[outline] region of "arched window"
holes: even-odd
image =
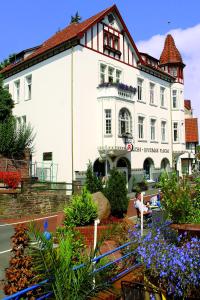
[[[132,133],[131,115],[130,113],[126,108],[122,108],[119,113],[119,135],[121,135],[125,133]]]

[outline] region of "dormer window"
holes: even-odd
[[[119,36],[116,35],[112,33],[105,30],[104,31],[104,50],[108,51],[108,54],[113,53],[115,55],[119,55],[119,56],[121,55],[119,41]]]

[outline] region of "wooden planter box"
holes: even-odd
[[[200,224],[172,224],[169,226],[173,229],[177,230],[179,234],[184,234],[184,232],[187,232],[189,236],[194,237],[200,237]]]

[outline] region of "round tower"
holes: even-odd
[[[176,78],[176,82],[183,83],[183,69],[185,66],[185,64],[183,63],[181,55],[176,46],[173,38],[172,35],[168,34],[165,40],[164,48],[161,54],[160,59],[160,65],[163,70]]]

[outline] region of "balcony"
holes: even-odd
[[[136,94],[136,88],[126,85],[122,83],[100,83],[98,87],[98,99],[107,98],[113,98],[121,100],[129,101],[130,102],[134,102],[133,96]]]

